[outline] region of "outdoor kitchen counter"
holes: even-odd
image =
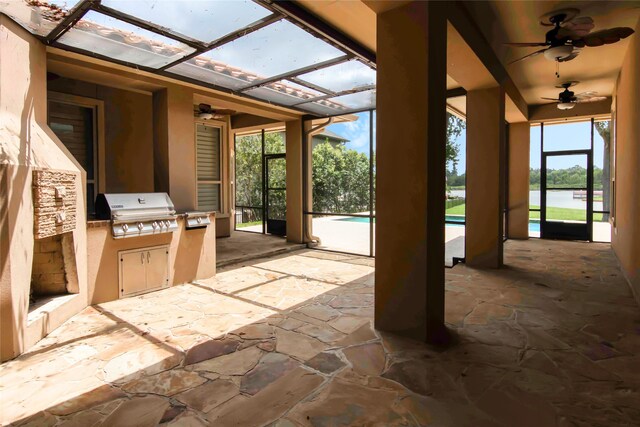
[[[87,228],[96,227],[111,227],[111,221],[109,220],[98,219],[92,218],[87,219]],[[216,211],[206,211],[202,213],[208,214],[212,222],[215,222],[216,215]],[[188,212],[178,212],[177,215],[179,221],[184,219],[187,215]]]
[[[207,212],[211,223],[205,227],[192,229],[185,229],[185,213],[180,213],[177,218],[178,226],[176,231],[126,238],[113,239],[110,220],[97,220],[93,219],[87,221],[87,244],[88,252],[87,273],[90,305],[118,299],[120,297],[119,274],[119,252],[123,251],[167,246],[169,250],[169,282],[171,286],[214,276],[216,271],[216,241],[215,212]]]

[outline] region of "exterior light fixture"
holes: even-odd
[[[212,113],[202,112],[198,114],[198,118],[201,119],[205,120],[209,120],[213,118],[213,114]]]
[[[562,102],[557,104],[557,108],[561,110],[569,110],[575,107],[576,104],[571,102]]]

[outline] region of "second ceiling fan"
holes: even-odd
[[[569,90],[569,88],[578,84],[579,82],[575,81],[571,81],[555,86],[558,88],[564,88],[564,91],[559,93],[557,98],[542,97],[541,99],[555,101],[557,104],[557,108],[561,110],[566,110],[574,108],[577,103],[596,102],[606,100],[606,97],[601,96],[597,96],[597,92],[591,91],[575,94],[574,92]]]

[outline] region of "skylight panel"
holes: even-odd
[[[0,0],[0,11],[8,16],[32,33],[42,36],[47,36],[68,14],[81,0],[63,0],[53,1],[49,3],[45,2],[34,2],[33,6],[22,0]]]
[[[250,0],[169,0],[104,0],[100,3],[105,6],[168,29],[173,32],[204,42],[208,44],[264,18],[272,14],[269,10]]]
[[[201,80],[231,89],[238,89],[250,86],[255,82],[301,68],[343,56],[343,52],[285,20],[281,20],[221,46],[178,66],[170,68],[168,71]],[[194,70],[198,66],[201,70]]]
[[[246,91],[246,93],[260,99],[289,106],[315,98],[324,95],[317,91],[287,80],[284,80]]]
[[[369,109],[375,109],[376,105],[376,90],[374,89],[326,99],[318,101],[310,102],[297,105],[297,107],[320,115],[334,115],[354,111]]]
[[[333,103],[327,100],[323,100],[319,101],[311,102],[298,105],[296,107],[316,114],[326,116],[331,116],[346,113],[348,109],[343,105]]]
[[[192,53],[194,49],[182,43],[94,11],[90,11],[57,41],[62,44],[102,55],[118,60],[153,68],[159,68]]]
[[[352,60],[297,76],[302,80],[306,81],[322,88],[328,89],[334,92],[339,92],[376,84],[376,71],[357,60]]]
[[[355,110],[374,109],[376,106],[376,90],[375,89],[344,95],[333,98],[327,99],[329,101],[344,105],[350,110]]]

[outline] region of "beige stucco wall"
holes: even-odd
[[[631,37],[628,50],[616,84],[615,120],[615,177],[616,181],[615,196],[615,226],[612,236],[612,246],[631,285],[637,300],[640,304],[640,95],[640,41],[637,36],[640,32],[640,22],[636,28],[636,35]]]
[[[503,254],[503,236],[504,176],[503,172],[504,162],[504,128],[505,95],[503,88],[495,87],[467,92],[467,147],[466,151],[467,161],[465,256],[466,264],[477,267],[499,268],[502,264]]]
[[[300,243],[304,243],[303,230],[303,185],[302,134],[302,122],[300,120],[286,122],[286,216],[287,226],[286,224],[287,241],[291,242]]]
[[[87,302],[85,209],[84,174],[63,145],[46,125],[46,57],[44,45],[6,17],[0,15],[0,110],[0,156],[2,188],[0,219],[2,235],[0,267],[0,359],[5,360],[14,357],[84,307]],[[34,168],[45,168],[75,173],[78,196],[76,200],[76,225],[72,232],[79,283],[79,294],[52,313],[28,324],[27,320],[34,240],[33,227],[32,175]]]
[[[415,2],[378,15],[377,90],[376,226],[375,315],[375,328],[419,339],[434,341],[442,331],[444,323],[444,252],[445,144],[446,41],[441,35],[446,32],[446,20],[435,10],[439,5],[434,2]],[[439,104],[443,108],[431,108]]]
[[[109,193],[128,192],[154,192],[153,168],[154,164],[151,160],[153,153],[153,104],[151,94],[147,94],[109,87],[71,79],[59,78],[48,81],[48,90],[53,92],[89,98],[104,101],[104,121],[105,147],[101,151],[105,153],[104,164],[104,173],[105,177],[104,190]]]
[[[528,239],[529,201],[530,148],[530,124],[526,122],[524,123],[514,123],[509,126],[508,153],[508,238],[521,239]]]
[[[165,245],[170,245],[169,278],[169,284],[174,285],[214,276],[216,271],[216,256],[215,217],[212,213],[210,218],[213,223],[206,228],[189,230],[184,229],[184,222],[182,218],[178,218],[178,229],[172,233],[166,233],[155,235],[121,239],[112,239],[110,222],[106,221],[90,222],[87,226],[87,245],[90,256],[88,262],[89,302],[93,304],[119,299],[119,280],[118,251]]]

